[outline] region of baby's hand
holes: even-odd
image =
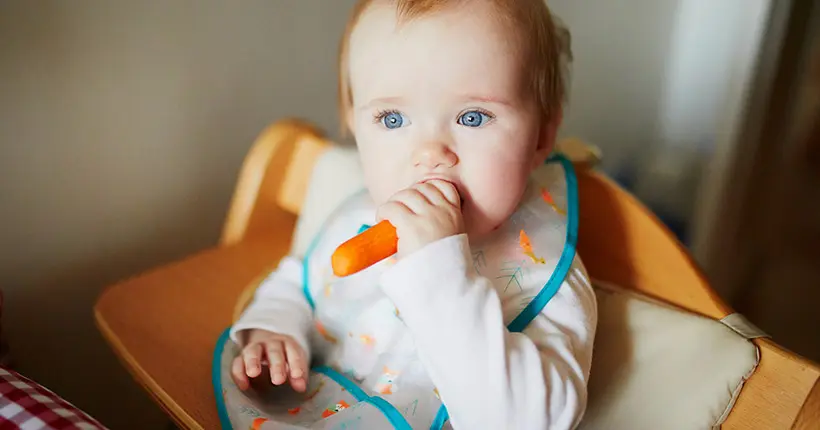
[[[254,328],[247,333],[247,342],[240,354],[233,360],[231,373],[236,384],[243,391],[250,386],[249,378],[255,378],[261,374],[263,364],[269,365],[271,382],[275,385],[281,385],[290,377],[290,383],[295,391],[304,392],[306,388],[307,366],[307,360],[305,352],[291,337]]]
[[[447,237],[462,233],[464,229],[461,208],[461,200],[457,190],[452,183],[442,180],[430,180],[401,191],[394,195],[378,209],[377,216],[379,221],[387,219],[396,229],[398,238],[398,256],[407,256],[428,244]]]

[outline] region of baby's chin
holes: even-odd
[[[494,233],[503,224],[503,220],[495,222],[475,216],[477,215],[467,207],[463,212],[465,231],[472,245],[479,243]]]
[[[512,202],[498,202],[488,207],[479,205],[478,202],[472,202],[468,201],[463,207],[462,214],[463,212],[465,231],[469,238],[471,245],[476,245],[494,234],[504,225],[517,209],[518,205],[512,205],[505,207]]]

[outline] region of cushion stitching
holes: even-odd
[[[751,369],[741,379],[733,391],[730,399],[722,414],[718,417],[717,421],[713,424],[712,428],[715,429],[719,428],[726,420],[735,406],[736,402],[739,397],[746,382],[755,372],[759,366],[760,360],[760,349],[754,342],[748,341],[754,345],[756,357],[755,362]]]

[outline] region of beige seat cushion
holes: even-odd
[[[754,344],[720,322],[653,301],[635,293],[593,280],[599,305],[599,320],[594,349],[589,388],[589,406],[581,429],[665,429],[709,429],[717,426],[725,420],[745,381],[755,369],[760,357]]]
[[[758,354],[754,344],[720,322],[692,314],[601,282],[595,282],[599,308],[599,321],[590,380],[588,408],[581,429],[642,430],[708,429],[720,424],[728,414],[744,382],[758,364]],[[364,186],[358,158],[354,149],[335,147],[321,156],[314,169],[294,238],[294,253],[303,255],[313,237],[329,214],[345,197]],[[574,145],[572,154],[580,154],[578,147]]]

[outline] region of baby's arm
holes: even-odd
[[[421,358],[447,407],[453,428],[571,429],[577,426],[586,408],[587,384],[597,317],[597,304],[583,267],[577,259],[564,283],[542,313],[534,319],[523,333],[513,333],[506,329],[502,303],[491,281],[474,273],[472,267],[469,246],[465,235],[456,235],[434,242],[397,263],[382,279],[384,290],[393,301],[413,335]]]
[[[232,327],[230,333],[232,340],[242,348],[242,352],[233,362],[232,373],[238,386],[243,389],[248,387],[247,377],[257,377],[261,372],[262,361],[267,359],[271,372],[271,381],[278,386],[290,378],[292,387],[298,391],[304,391],[307,368],[310,361],[310,348],[308,337],[312,319],[312,311],[302,291],[301,263],[296,257],[286,256],[280,263],[277,269],[260,284],[252,301],[239,319]]]

